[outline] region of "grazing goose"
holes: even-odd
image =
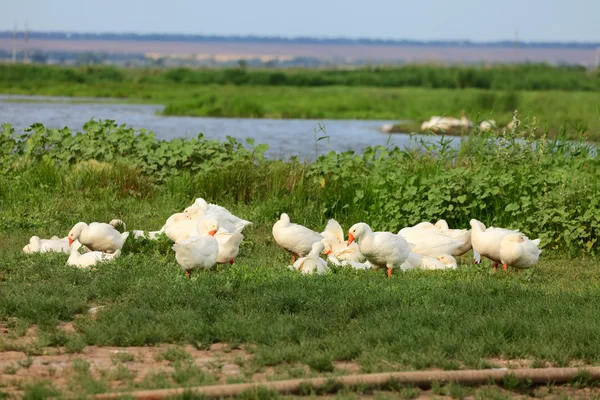
[[[297,257],[303,257],[311,252],[313,243],[319,242],[323,239],[322,235],[307,228],[299,224],[291,223],[288,214],[283,213],[278,221],[273,225],[272,232],[273,236],[277,244],[292,254],[294,262]]]
[[[78,240],[83,245],[94,251],[100,251],[108,253],[112,253],[122,248],[125,241],[129,235],[129,232],[120,233],[112,226],[110,224],[94,222],[88,225],[86,222],[78,222],[71,230],[68,235],[69,245],[72,245],[75,240]]]
[[[521,269],[526,269],[531,267],[536,264],[542,251],[539,249],[540,239],[531,240],[519,233],[512,233],[505,236],[502,241],[500,247],[500,259],[505,270],[507,270],[509,266]]]
[[[497,270],[498,263],[501,263],[500,248],[503,239],[508,235],[520,232],[502,228],[490,227],[486,228],[484,224],[474,218],[470,222],[472,229],[471,238],[473,250],[479,254],[489,259],[493,262],[494,270]]]
[[[405,239],[398,235],[388,232],[373,232],[371,228],[365,223],[359,223],[352,226],[348,232],[348,244],[351,244],[357,238],[360,251],[373,267],[378,268],[387,268],[388,277],[391,276],[393,269],[400,268],[409,255],[410,248]]]
[[[240,229],[234,233],[230,233],[221,228],[217,232],[214,236],[218,243],[219,251],[218,249],[217,263],[221,264],[226,263],[234,264],[234,258],[238,255],[239,251],[239,247],[244,236],[242,234]]]

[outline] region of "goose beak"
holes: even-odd
[[[73,239],[69,237],[68,240],[69,246],[70,246],[72,245],[74,241]]]
[[[440,261],[441,261],[441,257],[437,257],[437,260]]]
[[[326,255],[329,255],[333,252],[331,250],[329,250],[323,253]]]
[[[212,230],[207,233],[211,236],[214,236],[217,232],[216,230]]]
[[[355,237],[351,234],[349,232],[348,236],[348,240],[347,244],[350,245],[355,239]]]

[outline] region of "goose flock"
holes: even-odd
[[[470,221],[471,229],[450,229],[445,220],[440,220],[435,223],[425,222],[401,229],[398,233],[386,232],[374,232],[368,224],[361,222],[348,228],[346,240],[344,230],[338,222],[331,218],[321,233],[292,222],[288,214],[283,213],[272,227],[272,234],[276,243],[291,254],[293,264],[287,267],[305,274],[325,274],[330,270],[329,265],[344,266],[355,269],[386,269],[388,277],[396,270],[404,271],[417,268],[426,270],[457,269],[456,256],[461,256],[472,250],[474,262],[479,263],[482,256],[492,261],[495,271],[500,263],[506,271],[509,266],[520,269],[531,268],[538,260],[540,239],[532,240],[517,230],[485,226],[482,222],[474,219]],[[154,240],[164,235],[174,242],[173,249],[178,263],[188,276],[195,270],[212,268],[217,264],[233,264],[239,252],[244,228],[253,223],[236,216],[222,206],[207,203],[203,198],[197,198],[192,205],[169,217],[160,230],[148,232],[137,230],[121,233],[116,228],[120,226],[126,231],[125,223],[117,218],[107,223],[93,222],[89,224],[82,222],[77,223],[64,238],[41,239],[34,235],[23,249],[25,253],[60,252],[70,254],[66,264],[82,268],[87,268],[118,257],[131,232],[134,239],[143,238]]]

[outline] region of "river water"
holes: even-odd
[[[134,128],[144,128],[155,133],[159,139],[188,138],[195,137],[202,132],[207,139],[217,139],[224,140],[227,136],[231,136],[245,143],[245,139],[252,138],[257,143],[267,143],[270,149],[264,154],[270,158],[286,158],[292,156],[303,158],[314,158],[316,154],[323,154],[332,151],[342,151],[353,150],[359,153],[369,146],[382,145],[389,145],[401,147],[412,147],[420,137],[432,142],[438,139],[416,135],[400,134],[383,134],[379,130],[382,125],[394,123],[396,121],[368,120],[321,120],[220,118],[166,116],[158,115],[163,107],[159,105],[112,104],[110,99],[79,99],[56,97],[0,95],[0,123],[11,123],[18,133],[38,121],[48,127],[61,128],[67,126],[74,131],[80,131],[84,123],[91,119],[111,119]],[[316,139],[324,136],[329,138],[316,142]],[[458,144],[458,138],[453,139]]]

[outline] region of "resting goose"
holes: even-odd
[[[112,260],[117,257],[121,254],[120,248],[111,254],[99,251],[94,251],[88,252],[84,254],[80,254],[76,248],[72,248],[70,255],[67,261],[67,265],[74,266],[80,268],[88,268],[94,266],[99,263],[108,261]]]
[[[292,254],[294,262],[297,257],[303,257],[310,253],[313,243],[319,242],[323,239],[322,235],[307,228],[299,224],[291,223],[288,214],[283,213],[278,221],[274,225],[272,229],[273,236],[277,244]]]
[[[324,274],[329,271],[329,268],[324,260],[320,258],[320,255],[323,250],[324,245],[319,241],[312,244],[311,250],[306,257],[302,257],[295,261],[293,265],[287,268],[302,272],[304,274]]]

